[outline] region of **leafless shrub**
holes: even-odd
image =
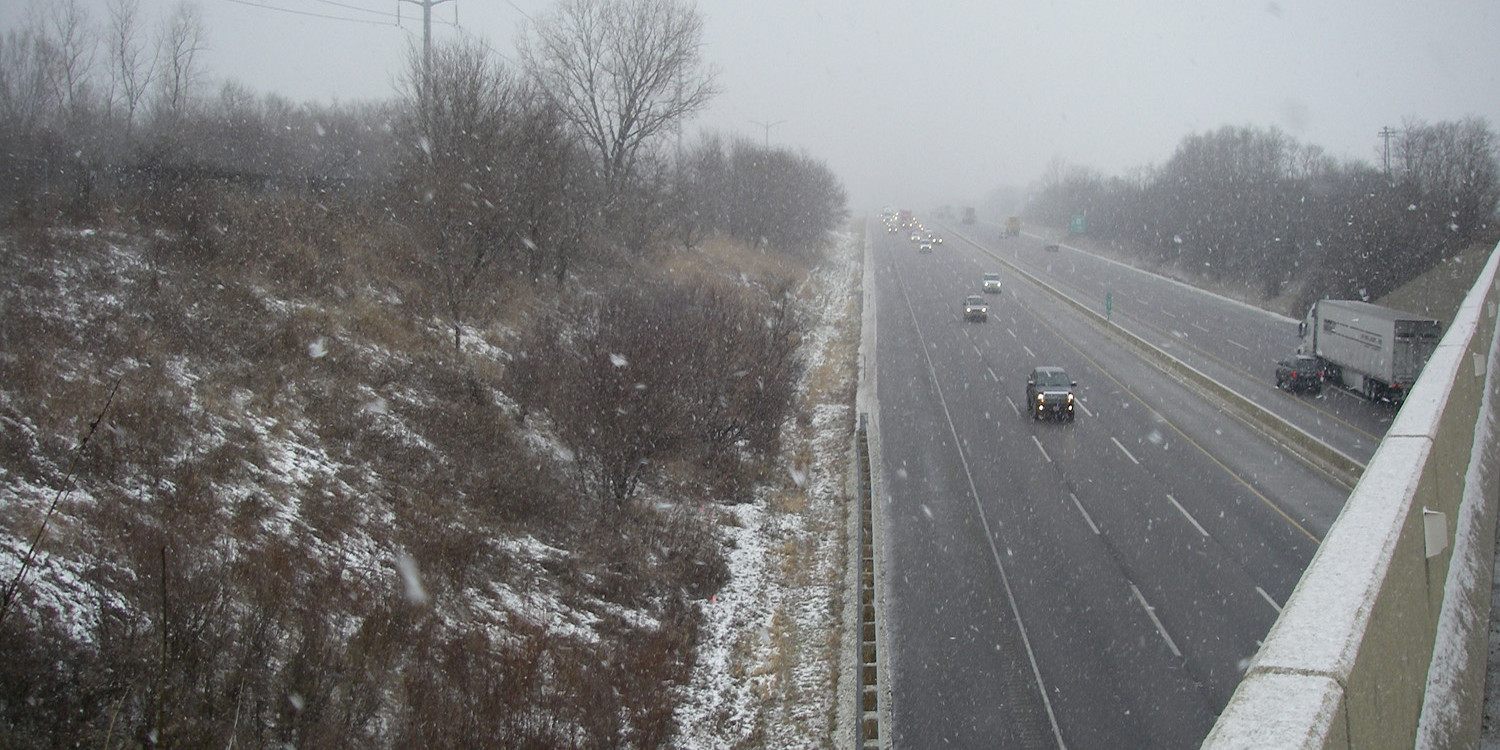
[[[668,203],[672,208],[670,218],[673,234],[691,247],[694,236],[713,231],[725,233],[750,245],[784,253],[804,261],[816,261],[828,234],[847,217],[846,194],[839,180],[822,162],[783,148],[770,148],[740,137],[727,143],[719,136],[709,135],[678,159]]]
[[[766,298],[719,288],[642,284],[614,289],[596,303],[580,300],[532,326],[509,373],[509,390],[524,404],[547,413],[562,440],[573,450],[582,490],[619,507],[631,498],[638,484],[675,458],[685,457],[718,476],[713,485],[732,490],[743,476],[739,464],[744,457],[766,457],[774,452],[780,425],[789,412],[793,385],[801,365],[795,354],[801,328],[783,288]]]

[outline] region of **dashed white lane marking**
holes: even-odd
[[[1101,534],[1100,530],[1076,496],[1070,492],[1070,497],[1075,505],[1086,521],[1092,530],[1097,535]]]
[[[1256,585],[1256,590],[1275,610],[1279,615],[1282,611],[1282,606],[1277,603],[1262,587]]]
[[[1119,449],[1125,455],[1134,463],[1139,465],[1140,461],[1133,456],[1115,437],[1110,437],[1111,440]]]
[[[1238,347],[1248,352],[1248,351],[1252,350],[1247,346],[1231,339],[1224,339],[1229,343]]]
[[[1052,462],[1050,456],[1035,435],[1033,435],[1032,439],[1036,446],[1048,462]]]
[[[1195,527],[1202,536],[1209,537],[1208,533],[1196,520],[1171,494],[1165,496],[1173,506]]]
[[[1137,587],[1132,583],[1130,585],[1132,593],[1138,602],[1142,607],[1161,635],[1174,655],[1180,658],[1182,654],[1160,620],[1156,615],[1153,609],[1145,599]]]

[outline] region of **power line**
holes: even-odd
[[[529,21],[535,23],[534,19],[511,0],[505,0],[506,4],[514,9]]]
[[[248,0],[226,0],[227,2],[285,13],[325,19],[384,26],[393,26],[398,24],[392,22],[336,16],[269,5]],[[395,18],[392,14],[383,14],[390,17]]]
[[[285,13],[323,19],[384,26],[401,26],[402,17],[398,14],[368,9],[329,0],[312,0],[312,1],[372,14],[391,19],[391,21],[377,21],[369,19],[330,15],[270,5],[250,0],[224,0],[232,3]],[[458,23],[436,19],[435,24],[456,28],[460,25]]]
[[[386,17],[399,19],[399,15],[383,11],[370,9],[354,5],[338,2],[334,0],[312,0],[315,2],[358,11]]]

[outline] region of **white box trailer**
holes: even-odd
[[[1438,320],[1359,301],[1325,299],[1314,303],[1301,327],[1302,351],[1316,355],[1322,362],[1325,380],[1342,385],[1372,400],[1402,401],[1438,344],[1442,333],[1442,323]]]

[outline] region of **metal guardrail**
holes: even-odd
[[[878,750],[881,746],[877,631],[876,614],[872,473],[868,428],[868,414],[861,411],[856,434],[858,525],[858,607],[859,611],[856,698],[857,735],[855,747],[865,750]]]

